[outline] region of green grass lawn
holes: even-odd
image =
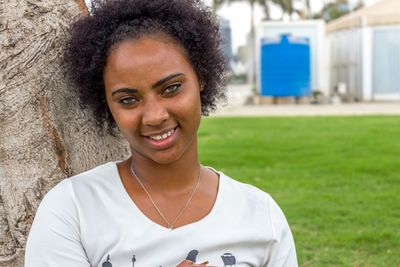
[[[237,179],[254,185],[270,193],[283,209],[292,229],[296,244],[300,266],[400,266],[400,116],[371,116],[367,117],[300,117],[222,118],[204,118],[199,133],[200,157],[203,164],[212,166]]]

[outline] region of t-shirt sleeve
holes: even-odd
[[[27,240],[25,256],[25,267],[52,267],[56,266],[63,267],[71,266],[78,267],[89,267],[90,265],[87,259],[86,254],[80,240],[79,220],[77,208],[74,202],[71,181],[68,178],[60,183],[46,194],[38,209]]]
[[[269,250],[267,251],[266,258],[267,259],[264,267],[296,267],[298,266],[295,246],[292,234],[290,228],[284,215],[282,211],[275,201],[269,196],[269,215],[270,223],[273,229],[273,233],[275,238],[273,243]]]

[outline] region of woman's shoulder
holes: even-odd
[[[118,175],[118,171],[117,167],[116,162],[110,162],[97,166],[89,170],[83,172],[62,180],[51,189],[49,191],[45,196],[41,202],[48,203],[58,203],[62,202],[62,199],[65,203],[68,199],[73,201],[77,192],[82,191],[92,190],[97,187],[109,186],[117,181]]]
[[[267,201],[267,202],[272,200],[271,196],[268,193],[253,185],[248,183],[242,182],[227,175],[222,172],[218,172],[220,176],[221,182],[224,186],[234,194],[237,195],[241,195],[245,197],[264,202]]]
[[[286,220],[282,211],[278,204],[270,194],[260,189],[253,185],[247,183],[241,182],[226,175],[219,171],[221,182],[221,188],[227,198],[232,203],[236,203],[235,206],[245,206],[247,210],[256,213],[261,213],[268,218],[268,220],[274,221],[280,223]]]
[[[65,179],[67,181],[70,183],[73,191],[82,190],[90,190],[94,188],[103,187],[111,187],[118,183],[119,179],[119,175],[117,166],[117,162],[109,162],[104,164],[100,165],[88,170]],[[62,186],[63,182],[59,185]]]
[[[282,236],[291,232],[284,214],[279,206],[270,194],[252,185],[238,181],[220,172],[220,186],[221,191],[224,195],[225,201],[225,209],[236,214],[242,214],[236,218],[243,218],[248,226],[249,224],[256,229],[261,226],[265,231],[259,230],[267,234],[267,236],[276,240],[282,240]]]
[[[93,183],[93,180],[101,180],[111,176],[114,176],[118,174],[117,163],[118,162],[109,162],[102,164],[81,173],[75,175],[68,178],[66,179],[70,179],[73,182],[83,182],[89,180]]]

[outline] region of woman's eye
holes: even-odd
[[[127,105],[134,104],[138,102],[138,100],[136,98],[132,97],[123,97],[125,98],[121,98],[119,101],[119,103]]]
[[[171,84],[173,85],[169,85],[168,88],[167,86],[163,92],[163,94],[170,95],[172,95],[178,91],[181,86],[181,84]]]

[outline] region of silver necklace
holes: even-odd
[[[185,204],[178,213],[172,222],[169,222],[158,207],[153,199],[147,189],[144,185],[139,177],[134,170],[132,162],[130,168],[132,174],[137,180],[148,197],[154,207],[160,216],[166,224],[168,228],[168,229],[172,230],[174,229],[174,225],[176,222],[182,215],[189,205],[198,188],[200,181],[202,171],[202,167],[200,165],[200,169],[195,186],[189,198]]]

